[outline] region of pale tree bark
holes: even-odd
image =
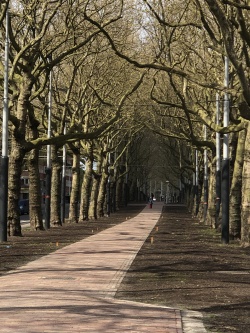
[[[80,199],[80,146],[78,142],[75,147],[72,150],[73,155],[72,170],[72,187],[70,195],[70,202],[69,217],[68,222],[73,223],[78,223],[78,206]]]
[[[244,154],[243,170],[242,175],[242,195],[241,218],[241,244],[244,246],[248,246],[250,243],[250,167],[249,169],[250,161],[250,125],[248,124],[245,143]]]
[[[198,186],[195,187],[197,188],[193,188],[194,193],[193,198],[193,204],[192,215],[196,217],[198,216],[201,208],[201,199],[202,187],[200,182],[198,182]]]
[[[52,172],[51,177],[51,226],[54,227],[62,225],[60,213],[61,188],[61,178],[62,162],[58,155],[59,155],[59,151],[58,153],[59,148],[53,145],[52,144],[51,151]]]
[[[108,163],[107,154],[103,154],[102,159],[102,169],[101,178],[100,182],[98,195],[97,202],[97,217],[103,217],[106,212],[105,201],[106,198],[105,197],[107,191],[108,173]]]
[[[200,174],[201,176],[202,182],[201,182],[199,187],[200,189],[200,201],[199,208],[197,216],[201,222],[205,223],[203,216],[204,218],[204,184],[203,171],[205,170],[201,170]]]
[[[43,223],[42,211],[41,202],[42,198],[41,193],[41,188],[39,168],[39,151],[38,149],[34,149],[29,153],[28,158],[27,165],[28,163],[29,179],[29,211],[30,225],[31,229],[36,230],[44,230]]]
[[[207,219],[206,224],[210,226],[211,228],[215,229],[216,227],[216,159],[214,158],[212,158],[212,162],[210,164],[209,182],[208,197],[208,204]]]
[[[107,153],[103,151],[107,149],[107,143],[103,140],[96,140],[94,149],[95,151],[95,159],[97,160],[96,169],[93,173],[93,181],[92,186],[90,203],[89,210],[89,219],[97,219],[104,216],[104,205],[106,193],[106,186],[107,178],[104,174],[108,172],[107,161],[107,157],[106,159]]]
[[[92,186],[90,203],[89,208],[89,219],[97,219],[97,202],[99,190],[100,181],[101,177],[101,161],[98,161],[96,171],[94,171],[93,177],[93,181]]]
[[[25,153],[41,145],[51,144],[55,140],[62,144],[73,137],[76,139],[79,134],[79,139],[83,139],[87,136],[80,127],[79,132],[73,131],[67,136],[52,137],[50,142],[46,136],[30,141],[26,137],[26,129],[28,110],[28,103],[32,102],[45,91],[48,78],[48,72],[54,67],[61,63],[65,59],[90,43],[100,33],[99,29],[94,29],[90,26],[86,27],[86,22],[81,21],[83,25],[76,27],[73,22],[65,21],[56,17],[59,12],[63,17],[64,13],[68,18],[78,13],[86,7],[70,6],[66,2],[60,1],[53,2],[53,4],[49,1],[29,1],[28,3],[22,2],[23,9],[21,12],[18,7],[12,6],[9,26],[10,48],[10,71],[9,76],[10,98],[10,120],[13,125],[12,137],[14,137],[11,147],[9,166],[9,198],[8,221],[8,231],[11,236],[21,236],[21,230],[18,203],[20,192],[20,180],[22,169],[22,164]],[[104,126],[100,125],[101,129],[95,134],[91,132],[92,137],[98,135],[108,128],[110,123]],[[108,25],[115,20],[113,14],[111,21],[108,17],[105,25]],[[53,48],[53,58],[51,62],[47,61]],[[119,111],[113,118],[111,122],[117,121]],[[41,120],[41,114],[39,111],[36,116]],[[4,15],[0,13],[0,20],[4,20]],[[4,25],[1,29],[5,34]],[[4,67],[2,61],[0,67]],[[40,220],[39,215],[35,219]],[[79,28],[80,34],[76,33]]]
[[[17,102],[16,115],[16,122],[18,123],[18,127],[13,126],[13,135],[11,145],[10,157],[9,164],[9,177],[8,194],[9,198],[8,211],[8,230],[10,236],[21,236],[21,230],[18,201],[20,194],[21,187],[20,186],[20,181],[22,170],[22,165],[25,154],[24,146],[26,129],[27,115],[27,110],[29,106],[29,100],[31,92],[31,88],[33,83],[28,73],[23,73],[22,78],[20,84],[20,89],[18,98]]]
[[[190,198],[189,209],[192,215],[192,217],[196,217],[195,204],[196,190],[197,189],[193,186],[191,190],[191,194]]]
[[[10,90],[12,93],[10,96],[10,120],[13,124],[12,135],[12,140],[10,156],[9,171],[9,196],[8,219],[9,225],[8,227],[10,236],[20,236],[21,232],[20,219],[19,214],[18,201],[20,194],[20,181],[22,170],[22,164],[24,156],[25,156],[24,151],[28,151],[26,138],[26,128],[28,112],[30,105],[30,98],[32,93],[32,89],[37,78],[32,70],[34,67],[39,41],[44,35],[44,31],[41,31],[39,36],[34,37],[34,28],[33,31],[32,38],[29,34],[29,24],[25,25],[24,22],[25,18],[22,15],[18,16],[19,22],[15,21],[17,17],[14,13],[10,18],[9,30],[10,44],[10,60],[13,64],[9,74],[9,80]],[[54,16],[55,12],[48,18],[49,21]],[[21,39],[24,35],[25,41]],[[15,8],[11,9],[15,12]],[[31,39],[34,43],[30,42]]]
[[[6,11],[8,8],[9,1],[4,1],[4,0],[0,2],[0,23],[1,25],[3,21],[4,21],[6,13]]]
[[[9,168],[8,191],[8,232],[9,236],[21,236],[21,229],[19,207],[18,203],[21,187],[20,181],[22,170],[22,164],[25,153],[22,148],[21,144],[13,137],[11,143],[11,152],[9,160]]]
[[[35,148],[29,152],[27,161],[29,174],[29,211],[30,225],[31,229],[36,230],[44,230],[43,223],[42,208],[41,201],[42,203],[41,185],[39,167],[39,148]],[[34,112],[34,106],[30,104],[29,106],[28,113],[30,125],[30,129],[28,132],[29,139],[33,140],[39,138],[39,133],[38,128],[40,124],[35,117]]]
[[[241,213],[242,191],[242,177],[244,157],[244,150],[246,142],[246,130],[244,130],[240,132],[239,131],[237,149],[236,154],[231,185],[230,192],[230,234],[231,238],[236,239],[240,239],[241,235]]]
[[[92,199],[90,190],[92,185],[93,177],[93,146],[92,148],[93,143],[89,142],[86,143],[86,150],[85,157],[86,155],[85,165],[85,169],[83,181],[81,191],[81,196],[80,215],[79,220],[85,220],[89,218],[89,204]],[[97,217],[103,216],[105,210],[104,207],[105,206],[104,202],[107,191],[106,185],[107,185],[108,174],[108,170],[107,151],[103,161],[104,162],[102,176],[100,184],[100,189],[98,194],[97,205],[98,205],[97,212]],[[121,111],[126,102],[126,101],[131,94],[138,89],[142,82],[145,73],[143,73],[141,77],[133,87],[132,89],[124,93],[122,90],[119,95],[119,100],[117,105],[111,105],[110,103],[106,103],[103,99],[103,103],[109,105],[109,110],[106,111],[113,113],[114,108]],[[89,129],[89,124],[94,120],[91,118],[91,114],[87,114],[84,120],[84,126],[86,133]],[[117,129],[113,132],[117,133],[119,130],[119,125],[117,125]],[[109,137],[110,146],[113,139]],[[110,151],[115,148],[109,147]],[[107,98],[111,98],[109,95]],[[95,122],[95,117],[93,117]],[[111,135],[115,136],[116,134]],[[112,132],[112,130],[108,131]],[[110,206],[111,209],[111,203]]]
[[[91,192],[92,181],[93,157],[91,151],[91,147],[89,146],[88,152],[85,161],[85,168],[83,180],[81,188],[81,196],[80,209],[79,220],[81,221],[85,221],[89,219],[89,215],[88,215]],[[89,143],[86,144],[89,145]]]

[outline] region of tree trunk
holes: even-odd
[[[121,176],[117,179],[116,186],[116,210],[120,210],[118,209],[123,206],[123,200],[122,202],[123,194],[123,177]]]
[[[114,213],[116,210],[116,183],[113,178],[111,183],[110,184],[110,201],[111,201],[110,203],[111,213]]]
[[[58,155],[58,148],[54,146],[52,146],[51,153],[52,170],[51,181],[51,226],[54,227],[62,225],[60,213],[61,188],[61,177],[62,163],[59,158]]]
[[[234,239],[239,239],[241,235],[241,217],[242,187],[242,177],[244,157],[244,151],[246,139],[246,130],[241,130],[243,131],[239,132],[237,148],[232,180],[230,195],[230,236]]]
[[[90,201],[88,215],[89,219],[93,220],[97,219],[96,207],[98,191],[99,181],[98,177],[94,177],[91,190]]]
[[[94,177],[92,186],[90,203],[89,210],[89,218],[92,219],[97,219],[97,202],[99,189],[100,181],[101,175],[100,177],[101,171],[101,163],[99,160],[97,164],[97,169],[95,174]]]
[[[16,141],[13,136],[11,146],[11,152],[9,162],[9,168],[8,191],[8,232],[9,236],[22,236],[21,229],[19,208],[18,202],[20,198],[21,185],[20,180],[22,172],[22,165],[25,154],[20,144]]]
[[[108,172],[108,164],[107,157],[106,155],[102,157],[101,165],[102,163],[102,171],[103,169],[101,176],[97,201],[97,218],[103,217],[106,211],[105,206],[104,208],[105,203],[105,199],[107,190]]]
[[[19,210],[18,201],[20,197],[20,193],[21,187],[20,181],[22,170],[22,165],[25,154],[25,149],[22,143],[25,142],[25,137],[27,121],[27,112],[29,105],[29,100],[33,83],[32,81],[26,72],[23,72],[21,76],[23,81],[20,84],[20,90],[18,96],[16,112],[16,117],[18,121],[18,125],[13,126],[13,135],[11,143],[11,149],[9,163],[8,195],[9,199],[8,204],[8,232],[10,236],[21,236],[21,228]]]
[[[209,182],[208,197],[208,202],[207,221],[207,225],[211,226],[211,228],[215,228],[216,226],[216,160],[214,157],[210,166]]]
[[[29,180],[29,211],[30,223],[31,229],[36,230],[44,230],[43,224],[42,213],[42,208],[41,201],[42,203],[41,190],[40,176],[39,169],[39,150],[37,149],[33,149],[29,154],[28,160]]]
[[[42,204],[41,185],[39,167],[39,148],[35,148],[29,153],[27,162],[28,166],[29,176],[29,211],[30,223],[31,229],[36,230],[44,230],[43,222],[42,209]],[[38,129],[40,122],[35,118],[34,109],[33,105],[29,105],[28,114],[30,123],[29,139],[33,140],[39,138],[39,133]]]
[[[205,223],[204,218],[204,185],[203,181],[200,185],[200,203],[198,212],[197,216],[200,221],[200,222]]]
[[[72,187],[70,195],[70,202],[69,217],[68,222],[73,223],[78,223],[78,205],[80,198],[80,150],[78,149],[74,149],[73,154],[72,176]]]
[[[250,125],[248,124],[245,143],[243,168],[242,177],[242,200],[241,221],[241,242],[243,246],[249,245],[250,237],[250,167],[249,169],[250,161]]]
[[[88,220],[89,216],[88,215],[89,206],[90,196],[92,181],[92,175],[93,161],[91,157],[89,157],[86,159],[85,166],[85,171],[81,189],[81,200],[80,211],[80,215],[79,219],[82,221]]]
[[[193,206],[192,206],[194,201],[193,200],[193,188],[191,184],[186,184],[185,187],[185,194],[186,192],[185,198],[185,202],[190,213],[191,211],[192,213]]]
[[[101,178],[99,190],[97,202],[97,217],[103,217],[106,211],[105,204],[105,198],[107,190],[107,186],[108,176],[105,172],[103,172]]]

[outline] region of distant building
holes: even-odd
[[[27,168],[28,167],[24,167],[21,177],[20,181],[21,183],[21,192],[20,199],[29,199],[29,172]],[[67,162],[72,162],[69,160],[71,159],[67,160],[66,172],[66,176],[65,195],[66,201],[69,201],[71,189],[72,187],[72,175],[71,166],[72,165]],[[44,201],[46,181],[46,172],[45,174],[46,167],[45,163],[39,166],[40,182],[41,193],[43,200]]]

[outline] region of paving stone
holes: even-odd
[[[124,333],[128,332],[145,333],[149,332],[160,333],[183,333],[181,310],[134,302],[117,300],[114,297],[118,287],[139,250],[160,217],[163,203],[156,203],[150,211],[147,206],[138,216],[83,240],[65,247],[6,274],[0,278],[0,316],[1,320],[0,333],[75,333],[114,333]],[[186,325],[188,324],[188,319],[185,315]],[[197,320],[194,325],[198,325]],[[189,330],[191,326],[187,326]]]

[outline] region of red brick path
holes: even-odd
[[[0,278],[0,314],[1,322],[0,333],[50,333],[54,332],[67,333],[83,333],[87,332],[96,333],[123,333],[127,332],[136,333],[152,332],[157,333],[183,333],[180,310],[113,299],[116,290],[137,253],[161,215],[162,203],[154,203],[153,209],[145,208],[138,216],[76,243],[63,248],[49,255],[43,257],[5,275]]]

